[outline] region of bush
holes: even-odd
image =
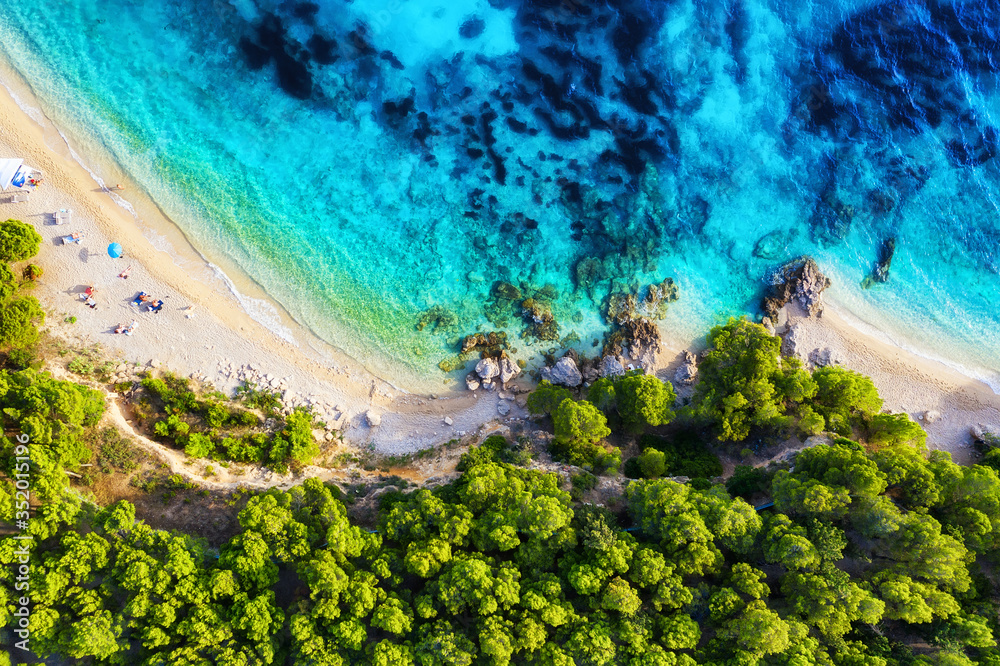
[[[826,424],[824,417],[817,413],[809,405],[802,405],[799,410],[800,421],[798,425],[799,429],[804,435],[809,436],[820,434],[824,429]]]
[[[748,499],[757,494],[767,493],[770,487],[770,475],[764,469],[745,465],[738,465],[735,469],[733,475],[726,481],[726,488],[730,495],[742,497]]]
[[[664,452],[651,448],[647,448],[643,452],[637,459],[638,468],[643,478],[657,478],[664,475],[666,468],[666,456]]]
[[[42,239],[32,226],[17,220],[10,219],[0,223],[0,262],[16,262],[25,260],[36,255],[39,249]]]
[[[187,456],[194,458],[207,458],[212,456],[215,450],[215,446],[210,437],[201,433],[194,433],[189,436],[184,450]]]
[[[36,351],[34,347],[11,349],[7,355],[7,364],[13,368],[18,369],[26,369],[36,362]]]
[[[278,392],[261,389],[253,382],[246,382],[236,389],[236,397],[244,402],[246,406],[252,409],[257,409],[269,416],[276,414],[282,405]]]
[[[35,264],[28,264],[24,269],[22,273],[23,278],[30,281],[38,280],[43,274],[43,269],[39,266]]]

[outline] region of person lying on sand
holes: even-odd
[[[124,279],[128,279],[129,276],[132,269],[132,266],[130,265],[120,273],[119,272],[118,277]]]
[[[82,243],[84,236],[81,232],[76,232],[66,236],[61,237],[64,245],[66,244],[77,243],[77,244]]]
[[[135,298],[131,302],[133,306],[138,306],[144,303],[151,298],[144,292],[139,292]]]
[[[131,336],[137,327],[137,321],[133,321],[127,326],[120,324],[115,328],[114,333],[119,334],[125,334]]]

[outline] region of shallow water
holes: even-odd
[[[84,156],[108,153],[208,257],[238,265],[304,326],[385,374],[395,367],[431,376],[462,335],[501,323],[517,338],[524,326],[516,315],[483,308],[498,279],[551,298],[561,340],[519,345],[518,356],[578,339],[584,351],[605,331],[599,312],[607,294],[674,277],[681,289],[664,322],[669,329],[693,337],[732,314],[755,313],[768,273],[785,259],[809,252],[836,281],[831,297],[858,317],[903,343],[992,379],[1000,370],[996,129],[998,51],[995,12],[988,3],[623,2],[448,2],[437,0],[289,3],[263,0],[149,2],[65,0],[0,6],[0,50]],[[888,281],[862,289],[887,238],[897,240]],[[416,331],[421,314],[436,305],[448,311],[448,321]]]

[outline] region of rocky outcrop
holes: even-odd
[[[600,377],[617,377],[625,374],[625,369],[623,364],[619,358],[613,355],[603,356],[599,365],[599,373]]]
[[[689,351],[684,351],[684,361],[681,366],[677,369],[674,375],[674,384],[679,385],[686,386],[694,384],[697,378],[698,370],[696,363],[697,359],[695,355]]]
[[[583,378],[581,373],[572,357],[568,356],[564,356],[557,361],[554,366],[542,368],[540,372],[542,379],[546,380],[552,383],[569,387],[574,387],[578,386],[582,383]]]
[[[842,365],[843,359],[840,353],[828,347],[820,349],[818,348],[809,352],[808,359],[809,363],[814,367],[822,367],[838,365]]]
[[[885,283],[888,279],[892,260],[896,247],[896,237],[891,237],[884,240],[880,246],[877,261],[870,276],[861,283],[864,288],[869,288],[876,283]]]
[[[639,359],[648,353],[656,353],[661,349],[659,329],[652,320],[645,318],[638,318],[624,323],[615,331],[608,336],[603,351],[604,356],[627,356],[633,359]]]
[[[831,284],[830,279],[823,275],[815,261],[810,257],[801,257],[783,265],[772,275],[771,284],[763,302],[762,308],[767,316],[776,321],[781,308],[789,302],[796,301],[812,316],[818,314],[822,307],[821,294]]]
[[[466,354],[477,352],[489,354],[498,354],[507,349],[508,345],[507,333],[502,331],[494,331],[486,333],[478,333],[467,336],[462,340],[461,353]]]
[[[482,358],[477,364],[475,368],[476,374],[484,381],[489,381],[500,375],[500,366],[496,359],[490,358]]]
[[[519,375],[522,369],[510,358],[505,354],[501,354],[499,361],[499,381],[505,385]]]
[[[527,325],[524,332],[540,341],[547,340],[559,340],[558,332],[559,326],[552,313],[550,303],[534,298],[527,298],[521,303],[523,319]]]

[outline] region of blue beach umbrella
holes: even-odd
[[[114,258],[118,258],[122,256],[123,252],[122,246],[119,243],[115,242],[108,245],[108,253],[110,257]]]

